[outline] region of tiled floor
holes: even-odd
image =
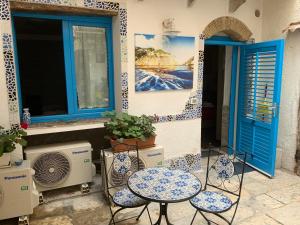
[[[278,170],[274,179],[270,179],[256,172],[251,172],[246,174],[244,183],[241,203],[238,210],[236,219],[234,224],[243,225],[300,225],[300,178],[282,170]],[[36,208],[34,214],[30,219],[30,225],[107,225],[110,218],[110,214],[107,205],[100,192],[89,194],[89,195],[58,200],[40,206]],[[170,204],[169,211],[169,218],[174,225],[185,225],[190,224],[194,210],[188,202],[174,204]],[[139,224],[150,224],[148,219],[145,214],[138,223],[135,220],[119,223],[124,225]],[[154,203],[150,205],[151,216],[155,221],[158,216],[158,205]],[[206,224],[199,214],[193,224]],[[16,224],[16,222],[12,221],[0,221],[0,225]],[[136,213],[136,210],[132,212],[122,213],[118,216],[121,217]],[[203,182],[204,172],[199,176]]]

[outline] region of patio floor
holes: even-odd
[[[277,170],[275,179],[270,179],[255,171],[251,172],[245,174],[245,180],[243,188],[242,197],[241,201],[234,224],[243,225],[295,225],[300,224],[300,178],[285,171],[281,170]],[[104,225],[108,224],[110,217],[109,210],[100,192],[96,192],[83,196],[68,198],[61,200],[57,200],[40,206],[36,208],[34,213],[30,219],[30,225]],[[187,201],[182,203],[170,204],[168,212],[171,222],[177,225],[185,225],[189,224],[195,211]],[[138,223],[134,220],[118,223],[123,225],[140,224],[150,224],[145,213]],[[158,204],[152,203],[150,206],[150,211],[153,222],[158,218]],[[193,224],[206,224],[199,214]],[[17,224],[12,220],[6,222],[1,221],[0,224],[6,225]],[[120,213],[120,217],[127,216],[136,212],[128,212],[125,214]],[[200,176],[203,183],[204,171]]]

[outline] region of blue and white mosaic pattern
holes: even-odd
[[[221,193],[208,191],[204,191],[199,194],[195,197],[190,200],[191,203],[195,208],[209,212],[216,212],[214,213],[222,212],[228,210],[232,206],[232,202],[230,198]]]
[[[122,99],[122,110],[123,112],[127,112],[128,108],[128,73],[126,72],[121,74],[121,83]]]
[[[144,200],[140,198],[131,192],[128,188],[125,188],[121,190],[116,192],[113,196],[113,202],[117,205],[123,207],[136,207],[141,206],[147,204],[147,201]]]
[[[121,36],[127,36],[127,10],[124,8],[120,8],[119,12],[120,14],[120,32]]]
[[[121,42],[122,56],[122,62],[127,61],[127,37],[126,39],[127,31],[127,11],[124,6],[121,10],[118,2],[111,1],[85,0],[78,1],[66,0],[22,0],[31,3],[36,3],[47,4],[81,6],[81,3],[85,7],[119,12],[120,20],[121,25],[120,30],[121,37],[123,37]],[[18,127],[19,121],[18,104],[16,92],[16,81],[14,63],[12,46],[11,41],[11,36],[9,37],[10,34],[5,34],[7,35],[2,37],[3,43],[3,51],[5,62],[5,69],[6,79],[7,83],[9,108],[10,112],[10,121],[11,127]],[[0,22],[10,20],[9,0],[2,0],[0,6]],[[128,84],[126,90],[122,92],[122,100],[125,111],[128,109]],[[122,74],[127,71],[122,71]]]
[[[94,0],[84,0],[84,6],[87,7],[101,9],[105,10],[118,11],[119,9],[119,3],[117,2],[110,2]]]
[[[233,162],[228,158],[229,157],[224,155],[224,156],[219,157],[219,158],[215,164],[215,169],[217,173],[219,178],[227,179],[231,178],[234,174],[234,167]]]
[[[173,170],[163,167],[158,168],[149,168],[139,171],[135,173],[130,177],[128,181],[128,185],[131,190],[138,195],[150,200],[154,201],[165,202],[165,203],[170,202],[182,201],[190,198],[196,194],[201,190],[201,183],[198,178],[193,175],[194,174],[187,173],[181,170]]]
[[[199,153],[197,154],[187,154],[182,157],[180,157],[172,159],[167,160],[165,164],[166,166],[167,167],[172,170],[177,169],[184,170],[182,171],[189,172],[196,172],[201,170],[201,154]]]
[[[182,113],[181,114],[173,115],[160,116],[156,115],[152,116],[155,118],[155,122],[164,122],[177,121],[184,120],[197,119],[202,117],[202,90],[203,72],[204,66],[203,68],[204,62],[204,51],[200,49],[198,56],[198,69],[197,88],[196,93],[191,95],[188,100]],[[196,99],[197,103],[196,104],[192,104],[190,103],[192,99]],[[201,37],[200,38],[202,41]]]
[[[1,0],[0,7],[0,19],[3,20],[10,20],[9,4],[8,0]]]
[[[9,110],[10,113],[9,118],[11,126],[11,128],[15,128],[18,127],[19,122],[18,115],[19,117],[18,110],[18,106],[16,78],[14,61],[13,54],[12,39],[12,35],[7,33],[3,33],[2,36],[3,53],[4,63],[6,82],[8,96]]]
[[[194,119],[201,118],[202,104],[202,89],[203,67],[203,51],[199,51],[199,61],[198,78],[196,94],[192,94],[188,100],[182,113],[173,115],[161,115],[163,116],[154,115],[156,122],[164,122],[184,120]],[[121,46],[121,63],[124,63],[124,68],[126,68],[127,60],[127,11],[124,4],[121,8],[119,3],[111,1],[87,0],[82,0],[83,6],[85,7],[119,12],[120,24]],[[9,76],[7,84],[9,95],[9,97],[15,98],[17,96],[10,90],[16,90],[16,82],[11,82],[16,79],[13,66],[13,55],[6,54],[6,63],[7,61],[8,57],[11,62],[4,64],[10,68],[6,69],[6,76]],[[122,102],[122,111],[128,111],[128,78],[127,69],[121,71],[122,90],[122,94],[121,98]],[[70,5],[77,6],[77,4],[81,5],[79,1],[74,3],[73,1],[67,0],[25,0],[23,1],[34,3],[50,4],[63,5]],[[0,6],[0,20],[10,20],[9,0],[2,0]],[[9,100],[10,115],[11,113],[10,117],[15,117],[18,113],[14,112],[16,108],[18,111],[18,105],[17,101]],[[199,101],[194,105],[189,104],[191,98],[195,98]],[[11,125],[14,125],[19,122],[18,119],[11,119]],[[205,35],[199,35],[200,40],[205,39]],[[11,73],[7,73],[8,69]]]
[[[125,175],[126,174],[130,171],[131,165],[131,160],[128,154],[126,153],[117,153],[114,159],[113,166],[114,170],[119,174]]]

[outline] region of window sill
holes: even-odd
[[[72,131],[81,130],[93,129],[98,128],[104,128],[104,122],[109,121],[106,119],[95,119],[93,120],[81,120],[65,122],[59,122],[39,123],[33,124],[27,129],[26,130],[28,136],[44,134],[56,133]]]

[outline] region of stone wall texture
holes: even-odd
[[[221,32],[222,32],[228,35],[233,39],[239,41],[248,41],[252,35],[252,33],[250,30],[244,23],[237,19],[232,17],[226,16],[222,17],[220,17],[214,20],[210,23],[207,26],[203,32],[206,38],[212,37],[213,36]]]

